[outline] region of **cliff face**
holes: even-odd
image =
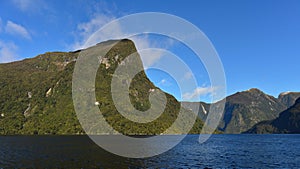
[[[26,59],[22,61],[4,64],[0,64],[0,134],[80,134],[84,133],[74,111],[72,96],[72,78],[74,67],[80,51],[74,52],[53,52],[43,54],[31,59]],[[138,123],[130,121],[118,113],[111,97],[111,83],[114,72],[119,64],[130,54],[136,53],[136,49],[133,42],[129,40],[121,40],[100,60],[96,78],[95,90],[97,102],[92,104],[99,107],[103,115],[108,123],[121,133],[126,134],[159,134],[172,125],[176,119],[180,108],[180,103],[171,95],[165,93],[167,100],[166,108],[160,117],[153,121],[148,123]],[[130,87],[129,94],[130,102],[134,108],[141,111],[145,111],[150,108],[149,95],[154,90],[162,91],[153,85],[147,77],[143,70],[133,78],[131,82],[125,78],[120,81],[124,83],[129,83]],[[82,51],[86,51],[104,48],[117,41],[107,41]],[[202,126],[202,121],[198,118],[191,133],[199,133]],[[134,63],[127,63],[129,66],[142,67],[142,63],[137,53]],[[181,126],[176,126],[172,133],[180,133]],[[186,115],[192,114],[191,111],[184,110]]]

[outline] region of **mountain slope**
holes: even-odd
[[[206,120],[208,112],[209,112],[210,104],[203,102],[181,102],[183,107],[187,109],[188,110],[193,111],[195,113],[204,121]]]
[[[269,121],[264,121],[259,123],[255,125],[249,130],[244,133],[254,133],[258,134],[273,133],[300,133],[300,98],[299,98],[292,107],[289,108],[281,113],[280,113],[279,117],[273,120]]]
[[[240,133],[249,129],[255,124],[261,121],[274,119],[278,117],[279,113],[287,108],[286,106],[277,99],[272,96],[268,95],[257,89],[254,88],[246,91],[239,92],[227,97],[223,116],[218,129],[226,133]],[[202,120],[205,120],[207,116],[207,113],[203,113],[202,105],[198,110],[193,109],[198,103],[183,103],[184,107],[192,110],[198,113]],[[209,111],[209,104],[201,103],[207,112]],[[218,102],[214,104],[219,104]]]
[[[71,82],[65,74],[68,73],[72,73],[73,62],[78,54],[74,53],[53,52],[40,55],[32,59],[26,59],[21,61],[0,65],[0,97],[0,110],[2,117],[0,120],[0,134],[36,134],[40,132],[44,134],[54,134],[58,132],[65,133],[82,132],[80,125],[76,120],[75,112],[71,112],[72,108],[72,102],[67,97],[71,97]],[[56,93],[62,97],[59,101],[52,97],[52,93]],[[62,107],[61,111],[54,113],[59,107]]]
[[[80,134],[84,133],[74,111],[72,96],[72,77],[75,63],[79,55],[80,51],[74,52],[55,52],[43,54],[31,59],[5,64],[0,64],[0,134]],[[166,93],[167,101],[166,109],[160,117],[152,122],[146,123],[138,123],[132,122],[120,115],[115,108],[110,94],[112,75],[118,65],[129,55],[137,51],[132,41],[128,40],[122,40],[120,41],[110,41],[101,43],[93,47],[83,50],[88,51],[97,48],[100,50],[115,42],[117,44],[104,56],[105,60],[101,60],[96,79],[95,90],[99,108],[108,123],[121,133],[126,134],[160,134],[172,124],[176,120],[180,107],[180,103],[172,96]],[[130,100],[134,107],[139,110],[144,111],[150,108],[148,97],[150,89],[160,90],[151,83],[143,71],[134,77],[130,85]],[[198,117],[191,133],[199,133],[203,124]],[[127,63],[135,66],[142,66],[139,55],[137,54],[135,63]],[[181,126],[177,126],[173,133],[180,133]],[[185,114],[189,116],[192,112],[184,110]],[[186,123],[191,123],[187,120]]]
[[[285,93],[281,93],[278,97],[278,100],[288,108],[295,104],[295,102],[299,97],[300,99],[300,92],[283,92]]]
[[[258,122],[265,120],[273,119],[278,116],[279,112],[280,112],[287,108],[282,104],[275,98],[266,94],[261,91],[257,89],[251,89],[247,91],[240,92],[228,97],[226,101],[225,111],[222,123],[219,126],[221,130],[227,133],[240,133],[247,130],[251,127]]]

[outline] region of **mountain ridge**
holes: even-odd
[[[226,101],[224,113],[218,129],[226,133],[241,133],[248,130],[256,124],[262,121],[274,119],[279,116],[279,113],[288,108],[291,102],[295,102],[296,98],[300,97],[300,92],[296,92],[284,93],[284,100],[282,94],[277,99],[273,96],[266,94],[262,91],[256,88],[252,88],[247,90],[235,93],[226,97]],[[191,109],[191,107],[197,107],[196,105],[200,102],[182,102],[185,108],[193,110],[193,112],[198,114],[200,118],[204,121],[206,120],[207,114],[204,114],[200,107],[199,110]],[[201,102],[200,105],[206,105],[206,109],[209,109],[210,104]],[[217,102],[212,104],[218,104]]]

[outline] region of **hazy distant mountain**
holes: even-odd
[[[289,108],[281,113],[280,113],[279,117],[273,120],[260,122],[254,126],[249,130],[244,133],[254,133],[258,134],[271,133],[300,133],[300,98],[299,98],[292,107]]]
[[[254,88],[246,91],[239,92],[227,97],[225,107],[224,114],[221,121],[219,125],[219,130],[223,131],[226,133],[240,133],[249,129],[255,124],[262,121],[275,119],[279,114],[279,113],[288,107],[278,99],[272,96],[268,95],[257,89]],[[204,107],[200,106],[198,111],[193,108],[199,103],[195,102],[191,103],[185,102],[183,104],[185,108],[189,108],[195,112],[198,112],[199,116],[205,121],[207,114],[209,111],[209,104],[201,103]],[[202,113],[205,108],[206,113]]]
[[[278,97],[279,101],[288,107],[288,108],[295,104],[295,102],[299,97],[300,99],[300,92],[283,92],[285,93],[281,93]]]
[[[72,96],[72,79],[75,62],[76,62],[80,51],[74,52],[49,52],[38,56],[34,58],[16,62],[4,64],[0,64],[0,134],[73,134],[84,133],[74,111]],[[98,44],[90,48],[83,50],[83,52],[94,51],[97,55],[97,51],[113,46],[109,51],[99,62],[99,66],[96,78],[96,82],[94,91],[87,91],[96,93],[97,104],[88,100],[81,100],[85,104],[91,104],[98,107],[108,123],[118,131],[124,134],[160,134],[172,125],[177,118],[181,104],[172,96],[166,93],[167,103],[166,108],[160,117],[153,121],[148,123],[137,123],[124,118],[116,109],[113,102],[111,94],[111,82],[114,72],[119,64],[128,56],[134,53],[135,60],[134,63],[124,63],[133,66],[142,68],[142,63],[140,57],[136,52],[135,44],[129,40],[122,40],[120,41],[109,41]],[[135,108],[142,111],[150,108],[149,99],[149,95],[152,91],[161,90],[154,86],[147,77],[144,70],[135,76],[130,84],[130,100]],[[199,133],[203,124],[198,117],[191,133]],[[171,131],[175,134],[180,134],[182,126],[175,126],[175,130]],[[116,77],[122,79],[122,83],[126,84],[130,81],[124,77]],[[188,117],[192,111],[183,110]],[[155,100],[160,104],[160,100]],[[186,123],[191,123],[187,120]]]

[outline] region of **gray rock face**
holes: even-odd
[[[283,104],[287,106],[288,108],[295,104],[295,102],[299,97],[300,99],[300,92],[283,92],[285,93],[281,93],[278,97],[278,100]]]

